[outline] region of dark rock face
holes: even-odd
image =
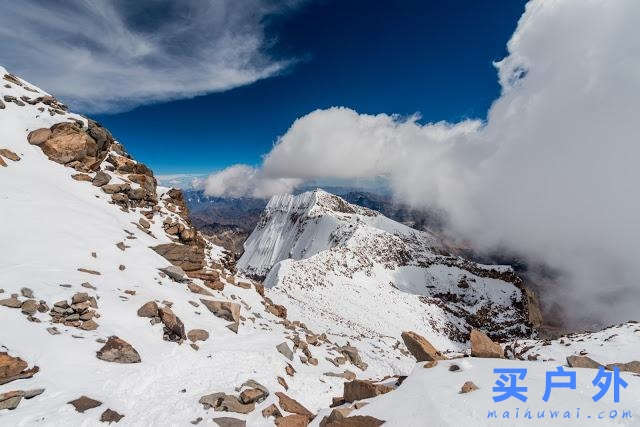
[[[96,354],[97,358],[105,361],[119,363],[137,363],[141,362],[140,354],[127,342],[115,336],[111,336],[100,350]]]

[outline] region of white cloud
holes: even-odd
[[[0,9],[0,56],[5,67],[68,102],[75,108],[89,112],[118,111],[146,103],[194,96],[210,92],[221,91],[251,83],[279,72],[288,63],[273,60],[262,52],[265,45],[264,18],[292,6],[296,1],[274,3],[269,0],[189,0],[178,2],[163,0],[148,2],[117,2],[70,0],[62,6],[51,1],[27,0],[15,2],[2,2]]]
[[[289,193],[299,184],[303,181],[299,179],[277,178],[272,179],[263,176],[261,170],[244,165],[234,165],[211,175],[207,178],[204,184],[205,194],[212,196],[239,197],[268,198],[275,194]]]
[[[387,176],[397,197],[417,207],[436,204],[446,210],[457,233],[485,246],[505,245],[559,270],[563,274],[547,293],[571,313],[571,320],[578,322],[588,318],[609,322],[636,317],[640,293],[640,230],[638,189],[640,148],[637,116],[640,109],[640,39],[637,35],[640,3],[634,0],[534,0],[529,3],[508,45],[508,56],[496,64],[502,92],[489,111],[486,123],[467,121],[455,124],[438,123],[422,125],[413,117],[406,119],[385,115],[368,116],[343,107],[315,111],[297,120],[264,160],[261,171],[254,173],[270,179],[349,178]]]

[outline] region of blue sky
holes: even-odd
[[[92,114],[113,132],[136,158],[150,165],[158,174],[179,173],[207,173],[236,163],[259,164],[263,154],[269,151],[278,136],[284,134],[295,119],[316,109],[344,105],[363,113],[422,114],[422,122],[484,117],[492,101],[498,97],[500,89],[492,62],[506,56],[505,46],[524,8],[524,1],[407,1],[381,2],[320,0],[307,2],[293,9],[266,17],[266,40],[271,46],[262,49],[271,59],[296,60],[278,74],[245,86],[193,98],[142,106],[121,114]]]

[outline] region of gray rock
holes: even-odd
[[[115,336],[111,336],[100,350],[96,353],[96,357],[105,361],[119,363],[139,363],[141,360],[139,353],[127,342]]]
[[[290,360],[292,361],[293,359],[293,353],[286,342],[277,345],[276,348],[279,352]]]
[[[30,288],[24,287],[22,288],[21,289],[21,294],[26,298],[32,299],[34,296],[33,292]]]
[[[101,187],[107,184],[108,184],[111,179],[111,176],[103,171],[98,171],[95,175],[92,181],[93,186]]]
[[[177,266],[172,265],[167,267],[158,269],[163,272],[172,279],[178,282],[184,282],[188,280],[188,277],[182,268]]]

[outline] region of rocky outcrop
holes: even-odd
[[[123,363],[139,363],[141,360],[139,353],[127,342],[115,336],[111,336],[100,350],[96,354],[97,358],[108,362]]]
[[[418,362],[429,361],[442,360],[446,358],[422,336],[412,331],[407,331],[400,334],[409,352],[415,357]]]
[[[163,244],[152,247],[153,250],[162,256],[174,265],[179,267],[186,272],[198,270],[202,269],[204,265],[204,249],[200,247],[175,243],[170,243],[166,244]]]
[[[488,358],[504,358],[503,350],[500,344],[494,342],[485,334],[479,330],[473,329],[470,334],[471,346],[471,354],[473,357]]]

